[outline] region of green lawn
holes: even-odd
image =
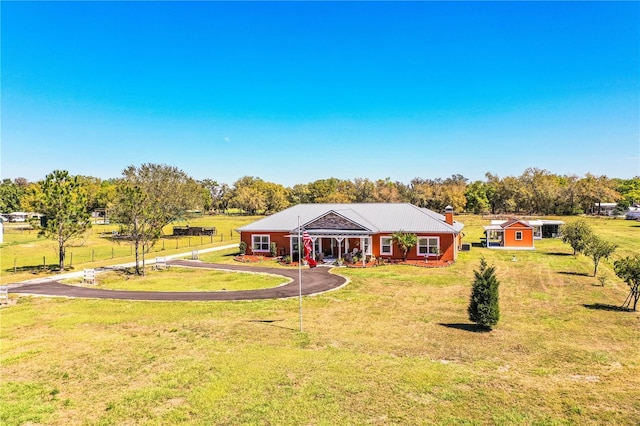
[[[147,267],[146,276],[136,276],[130,271],[123,271],[111,272],[99,275],[96,284],[86,284],[86,287],[115,290],[140,291],[178,291],[183,292],[248,290],[275,287],[288,282],[287,278],[262,274],[195,269],[176,267],[171,267],[163,270],[155,270]],[[81,279],[71,279],[63,282],[70,284],[80,284]]]
[[[515,425],[607,424],[636,425],[640,416],[640,313],[617,311],[629,288],[614,275],[609,261],[599,267],[608,278],[604,288],[591,276],[592,264],[584,257],[573,258],[570,248],[555,240],[536,241],[537,251],[516,253],[474,248],[449,268],[428,269],[405,266],[336,270],[351,280],[343,289],[303,299],[304,334],[299,332],[298,299],[248,302],[141,302],[21,297],[15,305],[0,310],[1,424],[103,425],[136,424],[258,424],[265,425],[406,424]],[[468,322],[466,312],[472,276],[482,256],[497,267],[500,289],[501,321],[492,333],[477,332]],[[618,241],[622,254],[640,251],[637,225],[633,222],[593,220],[594,230],[605,238]],[[479,238],[483,221],[476,217],[460,217],[467,224],[465,241],[474,242]],[[216,253],[210,260],[230,263],[230,253]]]

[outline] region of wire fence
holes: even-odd
[[[67,247],[64,264],[66,269],[70,269],[80,265],[99,262],[129,258],[135,255],[135,245],[133,241],[125,238],[101,237],[98,242],[92,240],[84,245],[72,245]],[[167,236],[160,239],[144,253],[146,259],[150,259],[163,252],[229,243],[239,240],[239,234],[232,231],[227,235],[177,236]],[[3,271],[15,274],[29,272],[35,273],[59,269],[59,256],[54,242],[50,240],[46,248],[41,246],[37,250],[44,254],[40,256],[32,253],[21,255],[14,255],[12,264],[8,265],[7,259],[3,253]],[[24,230],[19,232],[37,235],[37,230]],[[142,245],[139,250],[140,257],[142,254]]]

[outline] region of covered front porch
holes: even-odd
[[[318,262],[331,263],[339,259],[345,260],[352,263],[356,257],[364,263],[372,256],[372,237],[370,234],[361,232],[343,232],[327,231],[321,232],[313,230],[308,233],[313,242],[313,247],[312,258]],[[299,248],[302,244],[302,234],[290,234],[288,237],[290,241],[290,253],[292,253],[292,259],[298,259]]]
[[[491,225],[487,226],[484,226],[485,236],[483,243],[484,246],[488,248],[496,248],[504,246],[504,229],[499,225]]]

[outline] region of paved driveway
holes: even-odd
[[[157,301],[219,301],[273,299],[295,297],[299,295],[298,274],[298,269],[265,268],[241,265],[213,264],[195,261],[177,260],[167,261],[168,265],[250,272],[280,275],[291,279],[292,281],[284,285],[276,287],[263,289],[238,291],[186,292],[159,292],[108,290],[95,288],[82,287],[62,284],[55,280],[10,285],[9,293],[85,298]],[[323,267],[302,270],[302,294],[307,295],[320,293],[335,289],[345,284],[347,279],[330,273],[329,268]]]

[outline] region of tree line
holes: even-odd
[[[547,171],[533,168],[526,169],[521,176],[503,178],[487,173],[486,180],[470,183],[461,175],[435,180],[416,178],[407,185],[387,179],[374,181],[358,178],[353,180],[323,179],[289,188],[254,177],[246,176],[239,179],[231,186],[211,180],[196,181],[183,171],[173,166],[149,163],[127,167],[118,179],[102,180],[94,177],[74,176],[63,170],[55,170],[41,181],[29,183],[25,178],[5,179],[0,185],[0,211],[8,212],[20,209],[41,213],[41,220],[34,224],[42,236],[56,240],[59,254],[59,270],[64,270],[66,251],[69,241],[83,234],[91,225],[91,212],[99,208],[110,209],[110,215],[135,246],[135,274],[144,274],[145,255],[161,237],[163,227],[197,209],[220,212],[235,208],[251,214],[276,212],[296,203],[331,203],[406,202],[439,211],[449,204],[457,210],[478,213],[517,213],[570,214],[586,212],[599,202],[615,200],[622,209],[640,199],[640,177],[626,180],[590,175],[580,178],[554,175]],[[593,259],[595,277],[599,261],[608,258],[617,248],[593,234],[586,223],[579,221],[564,227],[563,240],[573,247],[575,256],[579,251]],[[628,299],[635,311],[639,295],[640,256],[616,261],[616,273],[631,286],[631,294]],[[408,251],[415,243],[415,235],[396,233],[393,240],[402,248],[405,260]]]
[[[501,177],[487,172],[484,179],[471,182],[459,173],[446,178],[428,179],[417,177],[406,183],[384,179],[372,180],[368,178],[340,179],[332,177],[286,187],[280,184],[266,181],[258,177],[245,176],[230,184],[208,179],[197,181],[184,174],[192,181],[193,209],[207,212],[224,213],[233,208],[248,214],[270,214],[300,203],[347,203],[406,202],[440,212],[449,204],[457,211],[479,214],[503,214],[507,213],[553,215],[569,215],[587,213],[598,213],[598,203],[616,202],[621,213],[634,203],[640,203],[640,176],[629,179],[611,178],[590,174],[580,177],[573,175],[559,175],[539,168],[527,168],[521,175]],[[34,204],[42,191],[44,181],[30,182],[23,178],[3,179],[0,185],[0,213],[9,213],[15,211],[36,211]],[[90,212],[100,208],[111,208],[118,200],[117,189],[123,178],[104,179],[88,176],[75,176],[86,197],[86,210]]]

